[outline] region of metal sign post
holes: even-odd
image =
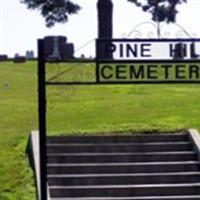
[[[38,101],[39,125],[39,140],[40,164],[40,194],[41,200],[47,200],[47,167],[46,144],[46,95],[45,74],[45,45],[44,40],[38,40]]]

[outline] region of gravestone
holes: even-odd
[[[8,60],[8,56],[3,54],[1,55],[0,56],[0,62],[7,61]]]
[[[29,60],[34,59],[34,51],[26,51],[26,59]]]
[[[15,63],[25,63],[26,61],[26,57],[25,56],[21,56],[17,53],[16,53],[14,58],[13,61]]]
[[[67,38],[63,36],[49,36],[45,37],[45,54],[46,60],[51,61],[55,61],[59,60],[66,61],[69,59],[73,59],[74,57],[74,47],[73,43],[67,43]]]
[[[18,56],[20,57],[15,57],[13,61],[15,63],[25,63],[26,61],[26,57],[24,56]]]
[[[64,60],[71,59],[75,58],[74,57],[74,44],[72,43],[68,43],[64,45],[63,50],[65,50],[66,54],[63,55]]]

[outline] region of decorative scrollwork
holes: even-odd
[[[188,32],[184,27],[176,23],[172,24],[173,25],[160,24],[159,27],[156,23],[150,22],[145,21],[138,24],[127,34],[127,37],[136,38],[157,38],[155,37],[159,38],[159,36],[156,34],[160,33],[160,39],[161,38],[181,38],[185,37],[190,38],[196,38],[197,36],[197,34]],[[170,26],[172,29],[171,33],[168,29],[169,29]],[[126,35],[125,33],[124,35]]]
[[[166,38],[170,38],[171,37],[171,33],[168,31],[164,31],[163,35],[165,39]]]
[[[140,31],[134,30],[136,31],[132,32],[132,37],[133,37],[137,39],[142,38],[142,33]]]
[[[151,39],[154,38],[155,38],[155,33],[152,31],[150,31],[147,33],[147,37]]]

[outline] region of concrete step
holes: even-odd
[[[198,151],[193,142],[190,138],[189,134],[172,134],[167,134],[120,135],[88,136],[76,136],[48,137],[47,148],[47,176],[51,200],[196,200],[200,200],[200,160],[198,160]]]
[[[90,163],[80,164],[76,163],[66,164],[47,164],[47,168],[48,172],[49,175],[54,174],[97,174],[122,173],[157,173],[178,172],[183,172],[200,171],[200,162],[196,161],[185,161],[181,162],[150,162],[128,163]]]
[[[50,194],[53,198],[56,197],[91,197],[95,196],[100,197],[108,196],[117,197],[123,197],[142,196],[140,197],[149,196],[155,196],[159,194],[160,196],[169,195],[167,196],[178,195],[200,195],[200,183],[194,183],[190,184],[168,184],[136,185],[107,185],[99,186],[101,185],[95,186],[50,186]]]
[[[109,135],[89,136],[49,136],[47,139],[47,143],[68,143],[66,144],[73,143],[138,143],[143,142],[141,143],[148,142],[174,142],[187,141],[188,139],[187,134],[172,134],[168,133],[170,134],[142,134],[136,135],[138,134],[120,135],[119,134],[113,135]]]
[[[77,174],[71,175],[49,175],[48,178],[48,182],[50,186],[56,185],[56,186],[89,185],[120,185],[147,184],[164,184],[185,183],[195,183],[199,182],[200,184],[200,172],[193,172],[187,173],[189,172],[180,173],[176,172],[178,173],[157,173],[135,174],[91,174],[75,175]]]
[[[160,196],[144,197],[98,197],[76,198],[77,197],[73,198],[74,197],[70,198],[51,198],[51,200],[198,200],[200,199],[200,195],[190,195],[184,196],[181,195],[177,196]]]
[[[153,162],[170,161],[168,162],[175,161],[180,161],[197,160],[197,156],[195,152],[191,151],[184,151],[180,152],[158,152],[138,153],[92,153],[72,154],[74,153],[68,154],[70,153],[62,154],[48,154],[47,157],[48,163],[95,163],[99,163],[108,162],[106,163],[112,162],[110,163],[119,162],[117,163],[124,162]]]
[[[89,153],[94,152],[98,153],[103,152],[154,152],[159,151],[157,152],[168,151],[190,151],[192,150],[192,146],[190,142],[161,142],[156,142],[154,143],[106,143],[108,144],[103,143],[99,144],[92,143],[78,144],[80,143],[74,144],[60,144],[56,143],[47,145],[47,153],[81,153],[79,152],[85,153]]]

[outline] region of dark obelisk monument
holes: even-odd
[[[98,0],[97,8],[98,10],[98,38],[101,39],[112,39],[113,33],[113,5],[112,0]],[[112,54],[108,55],[105,55],[105,46],[100,46],[98,49],[98,56],[99,58],[103,58],[112,59]]]

